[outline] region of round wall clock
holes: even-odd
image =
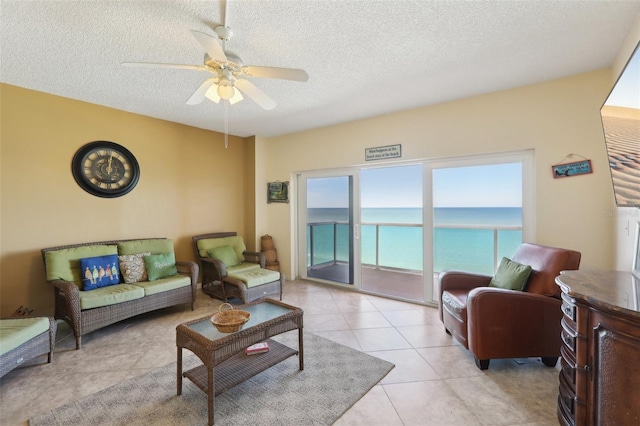
[[[112,142],[104,141],[95,141],[85,145],[78,150],[72,159],[72,173],[79,186],[89,193],[98,197],[113,198],[122,196],[130,192],[136,185],[140,176],[139,164],[133,154],[122,146]]]

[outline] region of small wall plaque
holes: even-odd
[[[589,174],[593,172],[592,167],[591,160],[586,160],[564,164],[552,165],[553,178],[558,178],[574,176],[585,174]]]
[[[288,190],[288,186],[289,182],[281,182],[278,181],[274,182],[268,182],[268,194],[267,202],[270,203],[274,202],[285,203],[289,203]]]
[[[365,148],[365,161],[379,160],[391,158],[397,158],[401,157],[401,144],[395,144],[397,145],[381,146],[383,147]]]

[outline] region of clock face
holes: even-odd
[[[140,174],[138,162],[130,151],[116,143],[104,141],[96,141],[85,145],[76,152],[72,161],[72,173],[79,186],[89,193],[100,197],[111,198],[118,197],[126,194],[132,190],[138,182]]]

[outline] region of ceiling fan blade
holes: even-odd
[[[167,68],[184,69],[188,69],[202,71],[210,71],[206,67],[202,66],[181,64],[176,64],[154,63],[143,63],[127,62],[123,62],[121,65],[129,67],[136,67],[159,68]]]
[[[210,88],[214,86],[215,82],[215,78],[210,78],[205,80],[201,85],[186,102],[189,105],[193,105],[200,104],[204,99],[206,94]]]
[[[227,58],[221,46],[218,42],[216,38],[203,33],[198,31],[192,30],[192,34],[199,42],[210,57],[215,60],[223,63],[228,62]]]
[[[272,110],[278,104],[265,94],[265,93],[252,83],[249,80],[239,79],[234,82],[235,87],[244,93],[265,110]]]
[[[286,68],[259,66],[246,66],[242,68],[242,72],[246,75],[254,77],[258,77],[280,79],[304,82],[308,80],[309,77],[305,70],[300,69]]]

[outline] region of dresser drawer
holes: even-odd
[[[565,406],[561,400],[561,396],[558,396],[558,406],[557,410],[558,414],[558,419],[560,420],[560,424],[570,426],[575,426],[575,415],[566,411],[567,410]]]
[[[561,350],[562,355],[561,360],[561,375],[563,375],[568,385],[574,393],[575,392],[576,372],[577,368],[575,362],[572,362],[570,358],[566,352],[568,352],[565,347],[562,347]]]
[[[575,417],[576,397],[562,374],[560,374],[559,399],[559,405],[563,408],[563,412],[567,414],[571,418]]]
[[[576,347],[577,332],[571,327],[570,323],[563,318],[561,322],[562,327],[561,334],[561,338],[563,342],[571,351],[571,352],[575,353]]]
[[[575,300],[563,292],[561,295],[562,301],[561,309],[565,316],[570,319],[574,322],[576,321],[576,311]]]

